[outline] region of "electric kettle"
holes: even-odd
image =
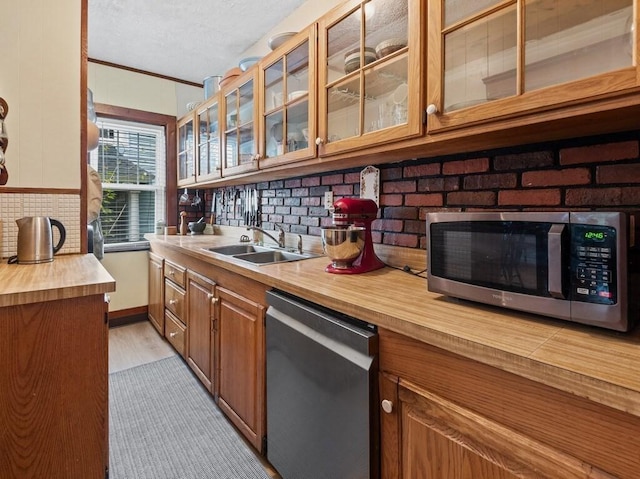
[[[8,263],[30,264],[52,262],[54,254],[58,252],[65,242],[66,236],[66,230],[60,221],[42,216],[37,217],[24,217],[16,220],[18,227],[17,250],[17,255],[10,258]],[[53,236],[52,227],[56,228],[59,232],[59,238],[57,244],[53,246]]]

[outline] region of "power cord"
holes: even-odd
[[[385,266],[402,271],[406,273],[426,279],[426,276],[422,275],[428,270],[426,269],[416,272],[413,271],[410,266],[406,265],[405,265],[401,268],[385,264]]]

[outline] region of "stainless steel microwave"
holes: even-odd
[[[451,296],[620,331],[630,330],[640,315],[640,242],[640,212],[495,212],[429,213],[427,217],[428,290]]]

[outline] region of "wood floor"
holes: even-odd
[[[178,354],[167,341],[159,335],[149,321],[143,321],[109,329],[109,372],[111,373],[170,357]],[[281,479],[272,466],[265,461],[263,457],[258,456],[270,477],[274,479]]]

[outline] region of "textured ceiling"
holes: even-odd
[[[201,83],[206,76],[220,74],[237,65],[242,54],[306,0],[192,0],[185,2],[170,0],[88,0],[88,52],[89,58],[192,82]]]

